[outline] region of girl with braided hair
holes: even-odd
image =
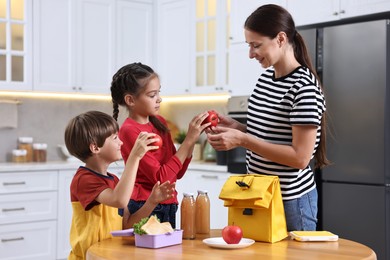
[[[183,177],[191,160],[194,146],[200,135],[211,123],[201,125],[203,121],[208,115],[207,111],[194,117],[189,124],[187,134],[185,139],[177,151],[172,141],[170,133],[167,127],[166,120],[158,114],[160,106],[162,100],[160,96],[160,81],[158,75],[147,65],[140,63],[133,63],[123,66],[113,77],[111,88],[111,94],[113,105],[113,116],[117,121],[119,112],[119,105],[128,109],[128,116],[123,123],[119,131],[119,136],[123,143],[121,150],[123,159],[126,161],[140,132],[146,132],[158,134],[162,138],[163,144],[159,149],[146,153],[140,161],[134,188],[128,206],[130,214],[134,214],[145,203],[151,192],[154,184],[158,181],[163,184],[166,181],[175,182]],[[156,215],[163,222],[169,221],[174,229],[176,225],[175,215],[178,208],[177,191],[172,199],[164,201],[155,208],[151,215]]]

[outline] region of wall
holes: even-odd
[[[40,142],[48,144],[48,161],[56,161],[64,159],[57,145],[64,144],[63,136],[66,125],[71,118],[83,112],[90,110],[97,110],[112,114],[112,107],[110,99],[104,100],[79,100],[55,98],[36,98],[2,97],[2,99],[18,100],[22,103],[17,107],[18,113],[18,124],[17,128],[0,128],[0,139],[2,143],[0,147],[0,162],[7,162],[11,161],[11,150],[17,148],[17,141],[19,136],[29,136],[33,137],[36,143]],[[217,101],[193,102],[189,101],[183,102],[163,102],[161,108],[160,114],[173,123],[177,125],[179,129],[186,130],[190,121],[194,115],[209,109],[214,109],[223,113],[226,113],[226,101]],[[120,107],[120,114],[118,122],[121,124],[126,116],[126,110]],[[204,135],[200,138],[204,139]]]

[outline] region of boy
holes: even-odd
[[[99,111],[89,111],[73,118],[68,124],[65,131],[65,144],[70,153],[85,163],[85,166],[80,166],[72,180],[70,188],[73,212],[70,236],[70,240],[72,248],[68,259],[85,259],[87,250],[92,244],[111,237],[110,231],[129,228],[143,217],[147,217],[160,202],[173,197],[174,193],[174,184],[166,182],[162,184],[156,183],[151,194],[143,207],[133,215],[128,212],[127,205],[133,189],[139,162],[146,152],[157,149],[158,147],[148,145],[156,141],[155,134],[143,132],[139,134],[133,149],[128,159],[121,179],[107,171],[110,164],[121,159],[121,149],[122,142],[118,136],[119,125],[111,116]],[[118,214],[118,208],[124,208],[123,219]]]

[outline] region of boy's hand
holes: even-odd
[[[157,204],[166,200],[173,198],[175,194],[175,183],[172,183],[172,184],[168,181],[165,182],[160,185],[160,184],[159,180],[154,186],[151,193],[149,198],[153,204],[154,203]]]
[[[150,150],[155,150],[159,148],[155,146],[150,146],[148,145],[152,143],[157,140],[154,137],[157,135],[154,133],[141,132],[138,136],[131,151],[130,155],[132,155],[141,158],[145,155],[145,153],[149,151]]]

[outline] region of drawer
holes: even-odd
[[[44,222],[40,222],[20,224],[10,225],[0,225],[0,259],[37,260],[51,260],[56,259],[55,251],[56,245],[56,221],[48,221]]]
[[[0,195],[0,224],[4,224],[25,222],[46,220],[57,219],[57,192],[53,191],[54,192],[44,192],[30,193],[16,194]]]
[[[57,171],[30,171],[28,172],[23,172],[1,173],[0,176],[0,194],[15,193],[27,192],[38,191],[50,191],[57,190],[58,184],[58,176]]]

